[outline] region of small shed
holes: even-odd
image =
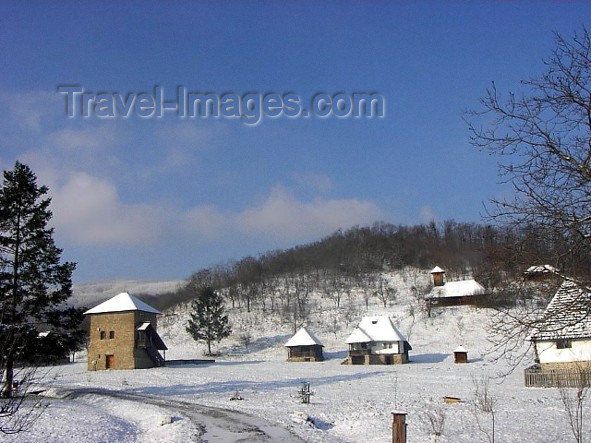
[[[468,353],[466,349],[462,346],[460,344],[460,346],[456,348],[453,352],[454,352],[454,361],[456,364],[459,363],[468,363]]]
[[[302,327],[285,345],[288,349],[288,361],[303,362],[322,361],[324,360],[323,353],[323,346],[319,339],[311,332],[304,327]]]

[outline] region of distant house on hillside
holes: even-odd
[[[437,306],[449,306],[478,304],[486,300],[488,296],[486,289],[479,283],[473,279],[447,282],[445,279],[445,271],[437,266],[431,272],[433,283],[433,288],[426,298],[427,307],[430,315],[431,308]]]
[[[302,327],[285,345],[288,349],[288,361],[301,362],[321,361],[324,359],[323,354],[323,346],[318,338],[304,327]]]
[[[530,266],[523,274],[524,278],[528,280],[545,280],[554,277],[559,277],[558,273],[558,269],[550,265],[546,264],[547,265],[542,265]]]
[[[88,351],[88,370],[121,369],[138,369],[164,365],[165,360],[158,351],[168,349],[156,331],[159,311],[124,291],[84,313],[90,317],[90,333]]]
[[[389,316],[376,316],[374,317],[364,317],[359,324],[347,339],[346,342],[349,346],[349,356],[342,364],[356,364],[360,365],[381,364],[401,364],[409,362],[408,351],[413,349],[409,343],[393,324]]]

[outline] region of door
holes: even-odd
[[[109,369],[114,367],[115,363],[114,355],[106,355],[106,369]]]

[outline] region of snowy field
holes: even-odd
[[[145,370],[87,372],[83,356],[77,363],[54,368],[53,397],[59,397],[60,390],[97,388],[162,400],[159,404],[85,394],[66,399],[50,398],[45,412],[30,432],[2,441],[53,442],[177,442],[199,441],[199,423],[177,407],[179,402],[229,409],[265,419],[310,442],[391,442],[391,412],[398,409],[407,412],[408,442],[490,442],[492,435],[490,414],[476,413],[472,403],[475,398],[475,383],[490,378],[489,392],[495,401],[495,443],[569,442],[573,440],[558,390],[524,388],[522,367],[505,377],[497,377],[509,368],[506,362],[493,362],[486,354],[490,311],[468,307],[440,309],[432,319],[419,314],[414,322],[408,315],[408,300],[402,290],[395,304],[385,309],[372,302],[368,309],[360,300],[360,315],[389,314],[413,346],[410,364],[390,366],[348,366],[340,364],[346,355],[345,339],[356,324],[334,331],[327,326],[333,313],[328,306],[309,320],[310,328],[324,342],[326,361],[314,363],[286,363],[287,352],[283,346],[292,334],[291,328],[272,316],[257,312],[232,311],[231,318],[235,327],[252,329],[253,341],[247,349],[235,339],[224,340],[218,348],[222,355],[212,364],[156,368]],[[168,347],[167,358],[201,358],[204,347],[193,342],[184,331],[186,311],[168,312],[160,321],[159,330]],[[302,404],[296,394],[303,382],[309,382],[314,393],[310,404]],[[452,351],[460,344],[467,348],[470,363],[454,365]],[[444,417],[443,434],[436,437],[428,416]],[[443,396],[459,397],[459,404],[444,404]],[[591,441],[590,418],[585,425],[585,441]],[[236,401],[229,400],[236,392],[244,399]]]

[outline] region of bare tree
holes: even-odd
[[[397,289],[391,286],[388,280],[381,275],[377,275],[374,282],[375,288],[374,295],[382,303],[384,308],[386,308],[388,304],[393,302],[396,298],[397,293]]]
[[[478,120],[469,122],[469,128],[473,145],[505,159],[500,165],[500,172],[514,187],[515,195],[513,199],[493,200],[493,216],[516,222],[550,227],[560,233],[577,233],[579,241],[589,245],[591,236],[591,145],[591,36],[585,28],[569,41],[556,33],[556,47],[545,63],[548,71],[540,77],[522,81],[523,90],[519,95],[511,93],[503,100],[494,82],[481,100],[482,109],[469,113]]]
[[[310,312],[309,300],[311,291],[311,285],[305,275],[292,277],[289,286],[286,281],[286,295],[289,302],[283,306],[282,315],[285,321],[286,321],[292,325],[294,335],[297,331],[297,329],[309,318]]]
[[[569,39],[555,33],[555,48],[544,62],[545,74],[521,82],[519,91],[502,95],[494,81],[480,101],[480,108],[466,113],[472,145],[499,158],[500,175],[514,187],[514,197],[493,200],[488,208],[488,215],[493,221],[509,226],[521,227],[521,235],[513,239],[514,265],[526,265],[519,261],[520,251],[533,242],[540,244],[550,243],[550,247],[537,249],[545,254],[545,259],[563,271],[563,277],[579,274],[588,280],[588,266],[585,262],[591,249],[591,37],[588,29],[584,28]],[[497,317],[496,329],[500,338],[496,343],[499,353],[512,353],[516,364],[523,355],[523,342],[540,317],[536,311],[521,303],[518,310],[503,310]],[[503,289],[520,301],[525,300],[520,290],[527,289],[511,283]],[[552,248],[559,243],[561,248]]]
[[[489,443],[495,443],[495,408],[496,400],[490,391],[490,380],[487,376],[483,376],[478,379],[473,378],[474,392],[474,399],[472,400],[473,412],[478,430],[486,436]],[[491,423],[490,428],[482,423],[480,417],[481,414],[491,415],[490,416]]]
[[[587,398],[590,385],[590,374],[589,369],[585,368],[581,365],[577,365],[575,369],[576,379],[575,386],[559,386],[559,391],[561,399],[568,421],[571,430],[576,443],[583,443],[584,405]]]
[[[30,394],[31,383],[38,380],[38,368],[34,366],[18,366],[13,368],[12,379],[12,389],[10,397],[4,397],[0,403],[0,434],[15,434],[29,430],[43,410],[40,399],[34,399]],[[26,328],[3,326],[1,330],[0,345],[0,355],[6,355],[11,352],[18,353],[18,349],[22,347],[25,341],[22,335],[26,333]],[[0,382],[4,384],[6,371],[5,359],[0,359]]]
[[[443,435],[446,416],[446,411],[444,405],[440,404],[436,404],[431,398],[430,401],[425,403],[424,408],[422,412],[419,417],[422,422],[429,428],[430,433],[437,437]]]

